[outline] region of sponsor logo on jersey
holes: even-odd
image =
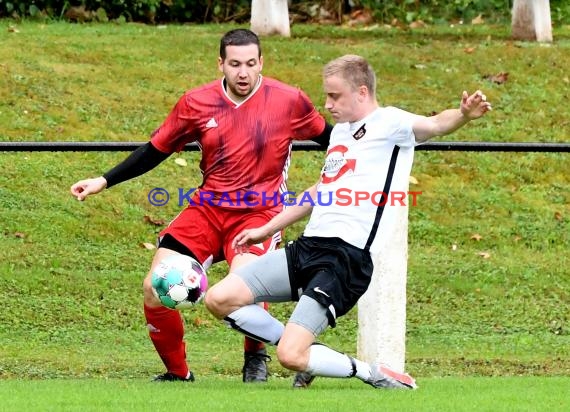
[[[345,158],[345,154],[348,150],[347,146],[337,145],[328,150],[324,166],[322,170],[322,183],[330,183],[335,181],[349,171],[355,171],[356,159],[349,159]]]
[[[353,134],[353,138],[356,140],[358,140],[362,138],[366,133],[366,127],[365,129],[366,124],[364,124]]]

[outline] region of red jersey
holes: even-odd
[[[187,92],[182,96],[164,122],[152,135],[151,142],[157,149],[165,153],[183,150],[185,144],[196,141],[203,152],[200,166],[203,176],[200,192],[206,194],[219,207],[264,209],[276,206],[267,200],[272,195],[287,192],[286,182],[293,140],[304,140],[316,137],[324,130],[325,122],[305,93],[298,89],[273,79],[262,77],[257,87],[247,99],[237,104],[230,99],[225,90],[223,78]]]

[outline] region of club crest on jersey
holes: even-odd
[[[323,183],[330,183],[335,181],[349,171],[355,171],[356,159],[349,159],[345,158],[345,154],[348,150],[347,146],[337,145],[328,150],[324,165],[321,174]]]
[[[358,140],[362,138],[366,133],[366,127],[365,129],[366,124],[364,124],[353,134],[353,138],[356,140]]]

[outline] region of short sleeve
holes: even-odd
[[[297,140],[305,140],[310,139],[319,135],[323,132],[325,125],[325,121],[322,115],[317,111],[309,97],[302,91],[298,89],[298,95],[292,113],[291,125],[293,132],[293,138]]]
[[[385,107],[388,118],[389,118],[392,123],[393,130],[392,137],[395,141],[395,144],[401,147],[415,147],[417,144],[413,130],[413,125],[415,120],[421,116],[395,107]]]
[[[160,127],[153,132],[151,136],[151,142],[157,149],[165,153],[181,152],[186,144],[196,140],[194,131],[195,127],[192,114],[192,110],[189,103],[190,97],[186,92],[178,101],[165,120]]]

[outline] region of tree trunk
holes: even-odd
[[[544,42],[552,42],[552,31],[549,0],[514,0],[512,12],[512,35],[515,40],[522,40]]]
[[[290,36],[290,28],[288,6],[288,0],[252,0],[251,15],[251,30],[259,35],[271,35],[275,34],[288,37]]]

